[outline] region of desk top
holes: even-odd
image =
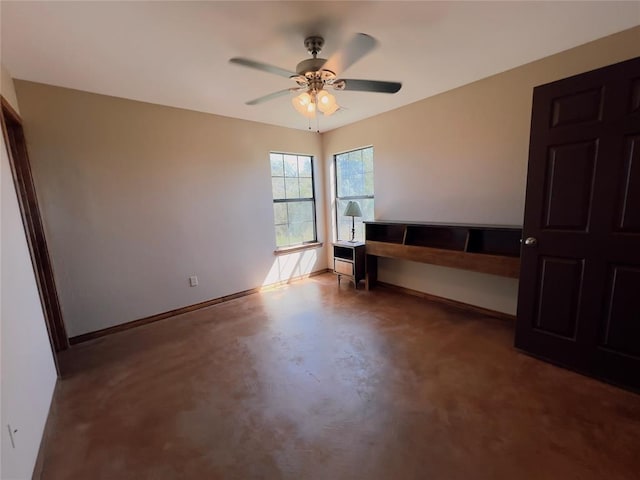
[[[487,229],[489,230],[498,229],[522,230],[522,225],[501,225],[479,224],[450,223],[436,222],[405,221],[392,220],[388,221],[382,220],[375,220],[373,221],[364,221],[365,224],[378,225],[395,225],[418,226],[449,227],[457,227],[473,229]]]
[[[334,246],[339,246],[343,247],[352,248],[365,245],[365,243],[359,241],[353,242],[341,240],[338,241],[333,243]]]

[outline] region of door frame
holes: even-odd
[[[60,305],[52,264],[49,253],[31,169],[21,118],[5,98],[0,96],[2,134],[5,142],[23,224],[26,236],[49,338],[54,355],[58,376],[60,372],[57,359],[57,353],[70,347]]]

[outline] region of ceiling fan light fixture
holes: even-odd
[[[323,111],[323,112],[325,116],[329,116],[336,112],[340,107],[339,106],[337,103],[334,103],[331,107]]]
[[[292,103],[295,109],[301,114],[306,116],[307,112],[308,106],[313,104],[311,96],[308,92],[304,92],[297,96],[292,99]],[[314,109],[315,111],[315,106]]]
[[[317,99],[318,109],[325,114],[330,110],[336,105],[336,101],[334,96],[329,93],[325,90],[321,90],[316,97]]]
[[[313,92],[304,92],[292,99],[292,103],[295,109],[302,115],[308,118],[314,118],[318,110],[326,116],[331,115],[337,111],[339,107],[334,96],[324,90],[321,90],[317,93]]]
[[[297,96],[292,99],[292,103],[295,109],[302,115],[308,118],[314,118],[316,114],[316,96],[311,94],[308,92],[304,92]]]
[[[316,104],[314,103],[309,103],[306,107],[305,109],[304,116],[308,118],[312,118],[315,117],[316,111]]]

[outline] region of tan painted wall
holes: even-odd
[[[283,257],[274,256],[275,243],[269,157],[271,150],[315,155],[318,228],[319,240],[325,240],[325,203],[319,135],[306,132],[33,83],[18,81],[16,86],[25,125],[25,130],[65,319],[70,337],[96,330],[326,268],[328,258],[324,248]],[[188,276],[197,274],[200,286],[191,288],[188,283]]]
[[[424,100],[411,105],[323,134],[323,146],[329,179],[333,154],[372,143],[375,150],[375,217],[380,220],[399,220],[501,224],[522,224],[524,205],[532,91],[533,87],[640,55],[640,26]],[[379,272],[380,280],[413,289],[508,313],[516,313],[517,281],[493,276],[406,262],[383,260]]]
[[[0,85],[0,90],[2,93],[2,95],[9,103],[14,109],[15,111],[19,112],[19,107],[17,97],[13,80],[8,70],[2,65],[0,69],[1,70]]]
[[[373,143],[375,149],[376,218],[430,221],[521,224],[523,211],[532,87],[537,85],[638,55],[639,27],[319,136],[315,134],[32,83],[16,82],[64,314],[69,332],[73,336],[327,267],[330,248],[284,257],[273,257],[274,240],[267,154],[271,149],[316,155],[319,239],[329,241],[324,224],[331,226],[331,211],[324,211],[331,194],[331,154]],[[518,282],[499,277],[406,262],[381,261],[381,280],[505,312],[515,313]],[[190,289],[186,278],[198,274],[201,286]]]
[[[0,337],[1,419],[0,442],[1,446],[0,465],[0,479],[22,479],[31,478],[57,377],[36,282],[23,226],[4,138],[0,134],[0,152],[1,156],[0,177],[1,208],[0,217]],[[18,111],[13,81],[3,65],[0,89],[3,97]],[[14,435],[15,448],[11,445],[7,425],[18,431]]]

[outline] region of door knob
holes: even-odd
[[[525,245],[531,247],[536,246],[537,244],[537,239],[534,237],[528,237],[524,242]]]

